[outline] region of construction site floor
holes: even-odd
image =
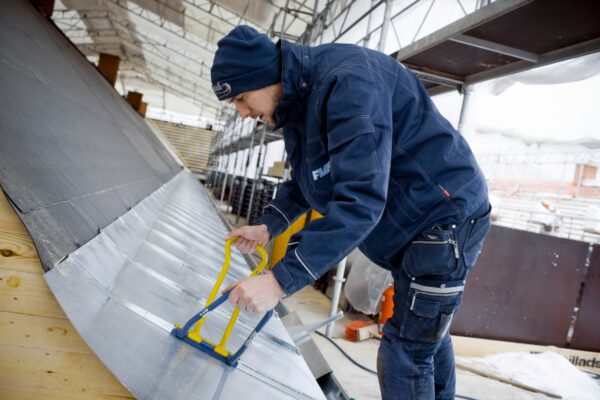
[[[341,385],[349,396],[358,400],[374,400],[381,399],[377,376],[361,369],[353,364],[336,348],[329,342],[318,334],[312,334],[313,340],[329,364]],[[457,374],[457,395],[475,399],[491,399],[502,400],[515,399],[534,400],[551,398],[542,394],[526,391],[513,386],[458,369]],[[328,318],[331,300],[319,291],[309,286],[283,301],[288,310],[296,312],[304,324],[308,324]],[[344,317],[336,322],[333,335],[333,339],[340,347],[357,361],[368,368],[375,370],[379,340],[374,338],[359,342],[352,342],[344,339],[344,330],[347,324],[354,320],[365,320],[365,315],[346,313]],[[324,327],[321,332],[325,332]]]

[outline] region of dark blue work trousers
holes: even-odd
[[[472,269],[483,246],[483,242],[490,228],[490,205],[486,202],[473,215],[460,225],[442,223],[430,227],[420,234],[404,248],[401,265],[392,271],[394,278],[394,316],[385,324],[378,354],[377,367],[381,393],[384,400],[396,399],[407,400],[455,399],[455,376],[454,355],[449,330],[452,319],[459,306],[468,274]]]

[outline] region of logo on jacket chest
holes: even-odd
[[[330,173],[330,162],[325,163],[322,167],[312,171],[312,176],[314,181],[318,181],[317,180],[326,176]]]

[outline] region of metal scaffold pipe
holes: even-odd
[[[225,170],[225,174],[222,183],[222,188],[220,200],[220,206],[224,205],[223,204],[225,189],[227,185],[227,182],[229,170],[229,165],[231,157],[231,153],[230,151],[227,155],[227,161]],[[235,129],[237,121],[237,117],[236,119],[234,115],[233,129],[233,133],[235,133]],[[225,135],[223,133],[223,140]]]
[[[256,124],[253,130],[252,129],[248,154],[245,167],[244,176],[239,199],[239,202],[236,214],[236,224],[238,224],[243,204],[243,200],[245,196],[245,190],[247,183],[247,177],[249,165],[253,155],[254,145],[254,140],[256,128]]]
[[[336,315],[340,297],[342,286],[344,279],[347,257],[345,257],[338,263],[337,267],[336,274],[334,278],[334,286],[332,299],[330,311],[330,317]],[[326,331],[326,335],[328,338],[332,338],[335,321],[328,324]]]
[[[381,34],[378,46],[378,51],[384,52],[385,50],[386,42],[388,34],[389,27],[391,20],[391,14],[392,4],[391,0],[386,0],[385,2],[384,21],[383,21]]]
[[[261,157],[263,152],[263,148],[266,131],[266,125],[262,124],[262,130],[258,153],[257,157],[256,168],[252,185],[251,193],[249,201],[248,208],[246,216],[246,222],[249,226],[250,222],[250,217],[252,209],[254,198],[257,182],[259,178],[259,174],[262,175],[262,170],[260,169],[261,165]]]

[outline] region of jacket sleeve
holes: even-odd
[[[282,184],[277,194],[275,199],[270,202],[263,210],[263,214],[259,219],[259,224],[266,224],[271,237],[274,238],[286,230],[299,216],[308,211],[310,207],[302,194],[297,182],[292,171],[291,179]]]
[[[328,97],[324,99],[322,109],[326,110],[327,144],[333,193],[332,200],[327,203],[323,218],[312,221],[292,238],[286,256],[274,267],[273,272],[286,295],[290,295],[318,278],[330,269],[365,239],[376,225],[384,212],[386,201],[391,158],[392,137],[391,126],[391,96],[388,91],[378,86],[371,70],[367,68],[351,68],[342,75],[332,78]]]

